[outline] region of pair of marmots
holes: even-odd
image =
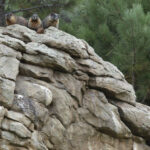
[[[36,31],[38,33],[44,33],[44,29],[48,28],[49,26],[53,26],[57,28],[59,27],[59,15],[56,13],[52,13],[50,14],[42,21],[38,15],[37,14],[33,14],[29,19],[30,20],[28,20],[21,16],[17,16],[12,13],[9,13],[5,15],[6,25],[9,26],[7,25],[19,24],[27,27],[31,29]]]

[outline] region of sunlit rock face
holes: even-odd
[[[150,150],[148,143],[150,143],[150,108],[136,102],[136,96],[133,88],[125,79],[123,74],[112,64],[103,60],[95,53],[93,48],[88,45],[85,41],[52,27],[47,29],[44,34],[39,34],[25,27],[18,25],[13,25],[5,28],[0,27],[0,134],[0,150]]]

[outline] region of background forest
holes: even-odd
[[[14,12],[18,15],[21,15],[28,18],[34,13],[38,13],[41,18],[43,18],[51,12],[56,12],[60,14],[60,29],[65,31],[78,37],[86,40],[104,60],[112,62],[115,65],[124,73],[126,78],[134,87],[136,91],[137,97],[137,101],[150,105],[150,5],[149,0],[95,0],[0,0],[0,25],[4,25],[4,14],[8,12]]]

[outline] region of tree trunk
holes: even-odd
[[[5,0],[0,0],[0,26],[4,26],[5,24],[5,20],[4,22],[5,18]]]
[[[135,71],[136,57],[136,51],[137,50],[133,49],[133,53],[132,64],[132,84],[135,89]]]

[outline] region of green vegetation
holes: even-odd
[[[149,100],[150,92],[150,12],[149,14],[150,6],[147,1],[133,0],[110,0],[112,1],[104,0],[89,0],[87,1],[83,1],[78,8],[73,11],[72,16],[72,23],[68,24],[64,24],[62,28],[68,32],[75,35],[80,38],[84,39],[94,47],[96,51],[100,56],[116,65],[125,75],[126,79],[134,86],[138,97],[138,101],[149,104],[150,106],[150,98]]]
[[[87,41],[90,45],[94,47],[96,52],[104,59],[111,62],[117,66],[124,73],[126,78],[134,87],[136,91],[138,97],[138,101],[145,103],[150,105],[150,4],[148,0],[108,0],[22,0],[21,3],[16,0],[6,0],[6,7],[5,7],[7,11],[20,9],[25,8],[29,8],[35,6],[46,4],[53,4],[54,7],[47,7],[21,12],[19,13],[27,17],[34,12],[38,12],[42,18],[48,14],[51,11],[59,12],[61,15],[61,20],[60,27],[61,29]]]

